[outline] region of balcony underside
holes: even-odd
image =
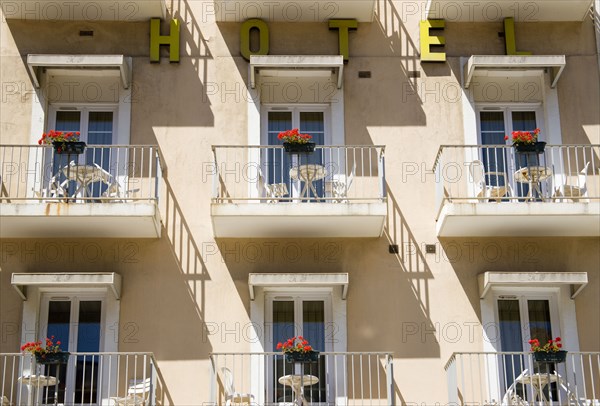
[[[526,22],[551,21],[583,21],[593,4],[593,0],[570,0],[566,1],[554,0],[487,0],[476,2],[451,2],[447,0],[427,0],[427,19],[446,19],[453,22],[483,22],[500,21],[506,17],[514,17],[515,21]]]
[[[268,21],[303,22],[319,22],[331,19],[355,19],[361,22],[373,22],[374,11],[376,2],[372,0],[338,0],[317,2],[284,0],[276,2],[265,0],[250,1],[232,0],[214,0],[214,10],[210,10],[215,16],[217,22],[241,22],[254,17]]]
[[[55,203],[26,203],[2,203],[0,218],[0,238],[160,238],[161,232],[161,227],[158,209],[155,203],[95,203],[77,204]]]
[[[516,237],[535,236],[558,237],[595,237],[600,236],[600,202],[580,203],[560,203],[534,202],[530,203],[516,202],[491,203],[446,203],[443,207],[438,218],[437,231],[438,237]]]
[[[61,21],[122,21],[126,22],[139,21],[146,21],[151,18],[164,18],[166,14],[165,0],[122,0],[106,1],[82,0],[75,2],[42,2],[31,0],[16,2],[6,2],[2,6],[5,19]]]
[[[385,202],[376,203],[285,203],[267,204],[263,203],[229,204],[212,204],[211,211],[215,238],[360,238],[381,237],[387,213],[387,206]]]

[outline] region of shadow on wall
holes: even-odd
[[[411,231],[407,221],[402,212],[394,195],[387,184],[388,196],[388,213],[387,222],[384,228],[384,232],[391,245],[397,247],[397,251],[394,256],[406,281],[423,315],[421,324],[417,326],[412,320],[402,326],[402,340],[406,341],[418,333],[417,338],[421,340],[421,344],[427,345],[426,351],[432,352],[427,356],[439,356],[440,352],[437,338],[439,333],[431,320],[430,311],[430,297],[429,280],[433,279],[433,275],[419,244]],[[429,341],[433,339],[428,336],[435,338],[435,344],[433,349]],[[415,356],[411,351],[410,356]]]
[[[185,294],[180,293],[170,294],[168,310],[172,315],[165,318],[169,323],[173,323],[172,328],[165,328],[166,333],[170,335],[176,330],[179,334],[171,339],[177,340],[177,345],[169,346],[167,358],[172,359],[207,359],[212,348],[208,338],[208,332],[205,322],[206,290],[206,283],[211,280],[201,255],[201,251],[194,238],[168,181],[165,178],[166,192],[164,207],[167,207],[162,215],[164,220],[163,239],[167,240],[171,251],[176,261],[179,274],[164,277],[169,278],[174,277],[185,286]],[[189,346],[180,344],[183,338],[190,340]],[[190,347],[194,348],[197,354],[190,353]],[[193,309],[188,305],[193,302]],[[173,347],[180,348],[177,352]],[[194,323],[195,318],[199,323]],[[186,334],[185,329],[190,330]],[[178,309],[174,313],[173,309]]]
[[[172,128],[181,127],[214,127],[215,120],[208,94],[210,86],[209,79],[209,63],[213,58],[207,41],[204,37],[187,1],[171,1],[171,13],[161,25],[161,33],[169,32],[168,20],[178,19],[180,23],[180,62],[175,64],[168,63],[168,47],[161,47],[161,63],[150,64],[149,59],[139,61],[136,65],[134,80],[137,85],[136,92],[132,97],[132,134],[142,137],[155,133],[155,128],[166,127]],[[171,142],[179,136],[185,141],[190,141],[190,133],[176,131],[168,134]],[[191,136],[200,136],[201,132],[195,131]],[[143,141],[132,138],[132,143]],[[144,55],[149,54],[147,49]]]

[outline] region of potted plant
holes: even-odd
[[[538,339],[533,339],[529,340],[529,344],[530,344],[533,355],[535,361],[541,363],[561,363],[566,361],[567,350],[561,350],[562,346],[561,337],[556,337],[555,339],[551,339],[546,342],[542,347]]]
[[[539,127],[532,131],[512,131],[512,138],[507,135],[505,136],[505,140],[511,139],[513,147],[515,148],[516,152],[531,152],[540,153],[544,152],[546,142],[542,142],[538,141],[538,138],[540,131]]]
[[[312,346],[309,345],[308,341],[301,336],[293,337],[282,343],[278,343],[276,348],[282,351],[286,358],[287,362],[291,363],[294,362],[314,362],[318,360],[319,352],[313,350]]]
[[[283,145],[286,152],[296,153],[300,153],[302,152],[307,153],[314,152],[315,148],[315,143],[310,141],[312,138],[312,136],[308,134],[300,134],[298,128],[293,129],[285,131],[278,134],[278,139],[283,141]]]
[[[61,341],[54,342],[54,336],[51,337],[45,339],[46,346],[43,349],[42,345],[42,341],[28,342],[21,347],[21,351],[25,353],[30,353],[35,356],[37,362],[41,364],[64,364],[68,362],[69,352],[62,351],[60,348]]]
[[[48,132],[43,134],[38,143],[40,145],[53,145],[54,148],[57,154],[79,154],[83,153],[87,143],[79,141],[80,132],[67,132],[51,130]]]

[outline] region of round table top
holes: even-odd
[[[19,378],[20,382],[26,385],[41,386],[55,386],[57,383],[57,378],[52,376],[36,375],[30,375],[28,376],[24,376]]]
[[[297,386],[310,386],[315,384],[319,382],[319,378],[315,376],[309,375],[286,375],[279,378],[278,382],[283,385],[299,387]]]
[[[516,381],[522,384],[543,385],[547,385],[549,381],[552,382],[558,382],[558,376],[554,374],[536,373],[532,375],[527,375],[520,377]]]
[[[515,172],[514,177],[515,181],[522,183],[526,183],[534,181],[536,182],[544,180],[552,176],[552,171],[550,168],[541,166],[529,166],[521,168]]]
[[[293,167],[291,168],[289,173],[291,179],[295,181],[299,179],[305,182],[310,182],[320,180],[327,176],[327,172],[326,168],[322,165],[318,164],[304,164],[299,166]]]
[[[69,167],[64,167],[62,171],[64,175],[68,177],[69,179],[86,183],[92,183],[101,181],[107,184],[111,183],[110,182],[110,175],[106,171],[99,167],[92,165],[69,165]]]

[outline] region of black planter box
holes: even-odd
[[[518,152],[522,153],[523,152],[528,153],[526,152],[533,153],[543,153],[545,149],[546,143],[547,142],[536,142],[532,144],[514,144],[515,151]]]
[[[286,152],[295,153],[310,153],[314,152],[316,144],[314,142],[310,142],[303,144],[294,143],[290,143],[284,142],[283,145]]]
[[[53,146],[56,154],[80,154],[84,152],[86,146],[85,142],[79,142],[72,141],[68,142],[58,141],[54,141]]]
[[[67,364],[70,353],[68,352],[55,352],[57,353],[35,354],[36,361],[41,364],[48,365],[63,364]]]
[[[291,352],[285,353],[287,363],[299,362],[302,363],[310,362],[314,362],[318,361],[319,353],[318,351],[311,351],[307,352]]]
[[[555,352],[534,352],[533,354],[535,362],[542,363],[563,363],[566,359],[567,351],[563,350]]]

